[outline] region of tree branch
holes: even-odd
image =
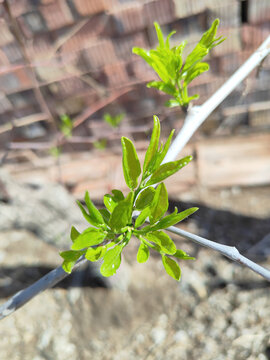
[[[25,289],[18,292],[2,305],[0,307],[0,320],[7,316],[11,314],[21,307],[29,301],[34,297],[45,290],[52,287],[69,275],[69,274],[65,272],[61,266],[60,266],[55,269],[51,271],[33,284]],[[77,262],[73,268],[73,272],[74,271],[87,261],[83,256]]]
[[[263,277],[270,282],[270,270],[267,269],[259,265],[240,254],[236,247],[229,246],[218,243],[193,234],[186,231],[178,228],[173,225],[165,230],[167,230],[175,234],[179,235],[200,245],[211,249],[216,251],[234,261],[249,268]]]

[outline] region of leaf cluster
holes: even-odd
[[[91,200],[88,191],[85,195],[85,202],[86,208],[78,201],[83,217],[92,225],[80,234],[73,226],[70,235],[72,242],[71,249],[60,253],[63,259],[63,269],[67,272],[71,272],[76,261],[83,255],[91,262],[103,259],[100,271],[103,276],[110,276],[115,274],[121,263],[121,255],[123,250],[128,244],[132,236],[136,237],[138,241],[137,261],[142,264],[148,260],[151,249],[158,252],[161,256],[164,267],[167,273],[178,281],[181,275],[180,267],[175,260],[180,259],[192,259],[183,250],[177,249],[173,241],[163,229],[176,224],[195,212],[199,208],[193,208],[180,212],[176,208],[172,214],[166,215],[168,208],[168,194],[163,181],[178,171],[189,163],[193,157],[187,156],[182,159],[162,164],[164,158],[169,148],[174,131],[173,130],[165,144],[159,143],[160,135],[160,123],[158,117],[154,115],[154,124],[150,142],[142,168],[139,161],[137,153],[131,140],[125,137],[121,138],[122,148],[122,161],[124,177],[129,190],[126,196],[119,190],[115,189],[109,194],[104,195],[104,208],[98,210]],[[135,218],[134,212],[138,214]]]
[[[173,97],[165,105],[169,107],[180,106],[184,109],[187,108],[191,100],[200,98],[198,94],[191,96],[188,93],[188,85],[197,77],[204,72],[208,71],[209,67],[208,63],[202,61],[204,57],[208,54],[211,49],[223,42],[226,39],[221,37],[216,37],[217,30],[219,23],[219,19],[215,19],[209,29],[204,34],[193,50],[189,53],[184,62],[183,57],[183,52],[187,42],[183,41],[179,46],[170,47],[170,39],[176,32],[172,31],[165,40],[161,28],[157,22],[154,23],[159,45],[155,49],[147,50],[137,47],[132,48],[134,53],[140,56],[150,65],[160,78],[160,81],[152,81],[147,84],[147,87],[151,88],[155,88]]]
[[[73,123],[70,117],[69,116],[64,114],[60,116],[61,123],[60,124],[60,130],[64,136],[64,137],[68,138],[72,136]]]
[[[121,113],[114,116],[108,113],[105,113],[103,116],[104,121],[108,123],[108,124],[114,128],[118,127],[119,125],[122,121],[125,115],[126,114]]]

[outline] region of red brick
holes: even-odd
[[[124,61],[120,61],[120,62],[113,64],[104,66],[104,71],[108,79],[108,85],[111,87],[115,87],[128,83],[129,79],[125,66],[125,62]]]
[[[85,16],[96,14],[104,11],[107,9],[106,0],[73,0],[75,6],[77,10],[80,15]]]
[[[85,55],[86,59],[89,63],[91,69],[96,69],[102,67],[107,64],[117,61],[117,59],[112,42],[108,39],[100,39],[100,40],[94,43],[90,46],[84,50]]]
[[[260,26],[261,27],[253,26],[255,25],[244,24],[241,29],[241,34],[243,46],[246,49],[255,49],[260,46],[261,43],[266,39],[269,34],[270,28],[266,27],[265,28]]]
[[[2,91],[6,93],[10,93],[32,87],[31,75],[30,74],[26,69],[18,69],[18,70],[11,72],[3,74],[0,77],[0,91]]]
[[[33,34],[34,34],[47,31],[47,28],[44,20],[41,14],[37,11],[32,11],[27,13],[26,13],[19,17],[18,20],[22,30],[26,37],[31,37],[32,39]]]
[[[171,22],[175,19],[174,10],[174,4],[173,0],[153,0],[144,4],[144,8],[143,10],[145,18],[146,23],[148,26],[152,26],[154,21],[156,21],[160,24],[165,24]]]
[[[143,13],[143,5],[139,3],[129,3],[124,6],[116,8],[112,13],[112,20],[114,31],[119,35],[121,34],[134,32],[143,29],[145,25],[145,21]]]
[[[215,19],[218,18],[220,19],[220,28],[225,27],[237,27],[241,25],[241,19],[240,14],[241,10],[240,8],[241,4],[240,1],[236,0],[231,0],[223,1],[223,0],[220,2],[216,1],[212,3],[209,7],[208,18],[208,25],[210,26]]]
[[[248,5],[248,21],[255,24],[265,22],[269,22],[270,20],[270,5],[269,0],[249,0]]]
[[[55,30],[68,25],[72,24],[74,21],[70,10],[66,3],[62,0],[58,0],[53,3],[41,7],[40,10],[46,22],[47,26],[50,30]]]
[[[130,58],[132,55],[132,48],[136,46],[136,47],[147,48],[149,45],[146,38],[145,34],[143,32],[139,32],[133,35],[123,36],[122,36],[118,39],[114,39],[114,46],[116,53],[117,57],[121,59],[125,58]]]
[[[206,8],[206,2],[201,0],[174,0],[175,6],[175,14],[177,18],[182,18],[194,15],[204,11]]]
[[[68,52],[77,51],[75,50],[81,49],[88,46],[91,41],[92,41],[97,38],[100,33],[104,30],[104,23],[106,20],[104,16],[105,15],[95,15],[97,16],[92,16],[82,28],[75,34],[66,41],[61,48],[61,51],[65,53]]]
[[[16,63],[23,62],[23,56],[20,49],[16,42],[12,43],[2,46],[2,51],[4,52],[8,59],[11,64]]]
[[[7,44],[11,42],[13,42],[14,38],[8,27],[7,23],[3,20],[5,19],[0,19],[0,46],[6,45]]]

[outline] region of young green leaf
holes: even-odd
[[[91,223],[94,227],[95,226],[99,227],[100,225],[104,225],[104,220],[101,214],[97,208],[95,206],[91,200],[88,191],[86,191],[85,196],[85,202],[89,212],[89,220],[91,220],[90,224]]]
[[[135,224],[135,228],[137,228],[144,224],[146,219],[150,216],[150,209],[151,208],[147,207],[143,209],[136,219]]]
[[[84,230],[75,240],[71,247],[72,250],[80,250],[88,247],[91,246],[97,245],[103,242],[107,234],[107,233],[99,229],[91,228],[87,228],[89,229]]]
[[[158,154],[155,163],[155,167],[154,165],[153,171],[154,171],[159,167],[166,155],[168,151],[175,130],[173,129],[170,134],[163,148]]]
[[[121,138],[123,156],[122,157],[122,161],[124,176],[127,186],[132,190],[136,188],[138,183],[138,177],[140,176],[141,172],[141,168],[139,160],[134,146],[132,142],[128,138],[124,137]]]
[[[135,205],[138,210],[141,210],[148,206],[152,201],[154,197],[155,193],[155,189],[152,187],[147,187],[139,193],[138,197],[136,200],[136,201]]]
[[[144,173],[148,170],[150,170],[150,165],[158,150],[160,134],[160,123],[158,117],[154,115],[153,120],[153,129],[151,137],[150,143],[146,152],[146,153],[143,166],[143,173]]]
[[[165,217],[158,222],[158,223],[151,227],[151,231],[155,231],[161,229],[165,229],[169,227],[170,226],[172,226],[183,220],[194,213],[199,209],[195,207],[194,208],[190,208],[186,210],[179,213],[173,213]]]
[[[107,251],[104,256],[104,261],[100,269],[101,274],[106,277],[113,276],[111,275],[115,274],[121,263],[121,253],[123,249],[124,245],[122,243],[121,245],[117,245],[113,248]]]
[[[184,86],[188,85],[190,83],[197,77],[204,72],[208,71],[209,70],[209,66],[208,64],[204,62],[200,62],[195,65],[189,70],[187,72],[184,78]]]
[[[80,234],[77,229],[73,226],[71,228],[70,237],[73,243],[75,240]]]
[[[169,95],[174,96],[177,94],[177,89],[173,85],[169,83],[165,83],[161,81],[150,81],[152,82],[148,82],[146,86],[149,88],[155,88]]]
[[[166,188],[163,182],[159,184],[156,190],[154,198],[150,204],[149,206],[150,208],[150,214],[149,216],[150,224],[154,224],[156,222],[164,215],[168,208],[168,196]]]
[[[76,262],[80,257],[80,256],[84,254],[84,251],[75,251],[70,250],[66,251],[60,252],[60,255],[64,260],[62,264],[62,267],[65,272],[70,273],[71,273],[72,269]]]
[[[100,246],[96,248],[88,248],[85,254],[85,258],[90,261],[93,262],[97,261],[103,257],[106,252],[106,247],[104,246]]]
[[[104,220],[105,224],[106,224],[108,225],[111,213],[110,215],[110,212],[106,209],[104,208],[99,210]]]
[[[158,245],[164,253],[171,255],[173,255],[176,251],[177,250],[175,245],[171,238],[165,232],[161,231],[153,231],[155,232],[150,232],[145,235],[144,236],[150,241]]]
[[[92,224],[92,220],[90,216],[86,211],[83,206],[80,202],[81,201],[77,200],[77,203],[85,219],[91,224]]]
[[[118,232],[124,227],[132,223],[132,212],[133,208],[134,192],[131,191],[124,200],[120,201],[115,207],[112,213],[110,218],[109,225],[113,231]]]
[[[188,255],[187,253],[180,249],[176,249],[178,250],[172,255],[175,257],[179,259],[186,260],[195,260],[195,258]]]
[[[172,259],[168,257],[163,255],[162,258],[163,265],[165,269],[168,274],[169,275],[176,280],[179,281],[181,277],[181,270],[178,264]]]
[[[164,48],[165,44],[164,45],[164,40],[162,31],[158,23],[156,22],[154,22],[154,24],[157,35],[159,43],[159,47],[161,48]]]
[[[185,166],[192,160],[192,156],[188,156],[184,158],[183,159],[171,162],[166,163],[160,166],[153,174],[149,180],[146,184],[147,186],[156,184],[164,180],[178,171]]]
[[[142,241],[141,243],[138,250],[137,257],[137,262],[139,263],[143,263],[147,261],[149,257],[149,249],[147,245],[145,245]]]
[[[112,212],[117,204],[121,201],[124,200],[124,196],[122,192],[119,190],[115,189],[111,191],[113,195],[107,194],[104,197],[104,204],[109,211]]]

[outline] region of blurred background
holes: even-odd
[[[75,204],[75,199],[82,200],[86,189],[98,206],[102,206],[103,195],[118,187],[127,193],[122,173],[120,139],[122,135],[133,139],[141,160],[149,144],[153,114],[159,115],[162,126],[162,139],[166,138],[172,129],[180,130],[186,115],[179,109],[163,107],[167,97],[156,90],[146,88],[146,82],[156,79],[154,73],[141,58],[132,54],[132,47],[154,48],[157,44],[153,22],[158,21],[165,35],[177,30],[170,43],[175,45],[187,39],[186,55],[192,49],[216,17],[220,19],[218,35],[227,37],[226,41],[213,50],[207,59],[211,69],[190,84],[190,94],[201,94],[195,105],[203,104],[235,72],[270,34],[270,4],[267,0],[0,0],[0,296],[3,301],[62,263],[57,251],[69,247],[68,233],[71,225],[75,225],[81,230],[87,226]],[[197,359],[270,359],[270,306],[268,282],[212,252],[198,248],[180,238],[175,238],[179,247],[197,257],[197,261],[182,263],[183,277],[179,284],[168,277],[162,267],[161,260],[153,256],[145,266],[136,264],[137,243],[130,245],[118,275],[106,282],[98,275],[98,267],[86,267],[52,290],[45,292],[9,318],[2,321],[0,327],[2,342],[0,352],[1,359]],[[181,224],[181,228],[222,243],[235,246],[247,256],[269,267],[270,241],[270,62],[269,55],[225,100],[208,118],[179,156],[193,154],[194,160],[187,167],[167,181],[172,211],[175,205],[182,209],[195,205],[200,207],[199,212]]]

